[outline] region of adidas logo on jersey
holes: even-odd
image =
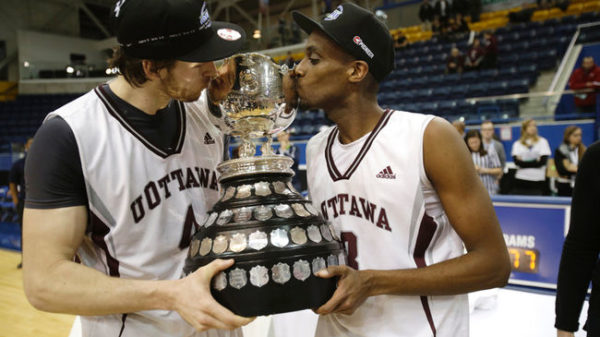
[[[376,176],[376,178],[391,179],[396,179],[396,174],[392,172],[392,170],[390,166],[387,166],[386,168],[379,172]]]
[[[211,136],[209,133],[206,133],[204,137],[204,144],[214,144],[215,142],[215,141]]]

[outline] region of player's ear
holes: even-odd
[[[349,81],[353,83],[358,83],[362,81],[367,75],[369,70],[369,66],[368,65],[365,61],[360,60],[356,60],[351,62],[347,72]]]
[[[142,67],[145,75],[148,80],[152,80],[160,78],[160,77],[159,73],[160,69],[158,71],[154,62],[150,60],[142,60]]]

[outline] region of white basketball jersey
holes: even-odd
[[[209,122],[204,93],[197,103],[172,102],[178,105],[177,113],[181,131],[176,146],[170,155],[150,143],[135,131],[116,111],[116,106],[101,86],[51,113],[47,118],[61,116],[73,131],[78,147],[89,203],[89,219],[86,239],[78,251],[78,256],[82,263],[110,276],[146,280],[167,280],[180,278],[191,236],[203,219],[209,208],[218,198],[218,190],[216,166],[222,159],[224,145],[221,132]],[[175,312],[154,310],[142,312],[81,318],[83,337],[178,336],[241,336],[241,331],[213,331],[198,333]]]
[[[307,179],[313,204],[340,233],[348,252],[348,264],[360,270],[369,269],[389,270],[425,267],[463,254],[463,243],[450,224],[437,194],[426,176],[423,161],[423,136],[426,127],[433,117],[399,111],[386,111],[377,125],[370,134],[358,140],[363,146],[339,145],[337,126],[332,127],[314,136],[307,145]],[[468,336],[468,300],[466,295],[446,296],[412,296],[382,295],[368,298],[353,315],[330,314],[319,318],[316,337],[349,336],[406,337],[456,337]]]

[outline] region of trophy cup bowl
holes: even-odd
[[[232,91],[220,105],[222,115],[211,119],[224,133],[241,138],[240,158],[223,161],[217,168],[220,173],[219,183],[221,195],[192,239],[184,269],[186,275],[218,258],[235,258],[234,265],[213,277],[210,291],[216,300],[236,314],[244,316],[258,316],[319,307],[331,297],[336,288],[337,278],[321,279],[313,274],[328,266],[346,264],[344,247],[333,227],[327,224],[308,200],[295,190],[291,183],[293,159],[274,154],[271,146],[272,136],[290,125],[296,114],[295,109],[286,109],[283,92],[283,78],[287,69],[274,64],[266,55],[251,53],[235,55],[227,62],[236,62],[236,79]],[[255,156],[255,146],[252,139],[265,137],[261,156]]]

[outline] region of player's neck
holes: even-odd
[[[147,114],[152,115],[156,114],[156,111],[162,109],[170,102],[171,98],[163,93],[150,83],[146,83],[140,87],[133,87],[125,80],[123,76],[118,76],[117,78],[109,83],[110,89],[120,98]]]
[[[330,110],[326,115],[338,126],[339,132],[339,139],[342,144],[348,144],[362,137],[373,130],[383,115],[384,111],[374,100],[369,100],[364,99],[358,100],[337,109]]]

